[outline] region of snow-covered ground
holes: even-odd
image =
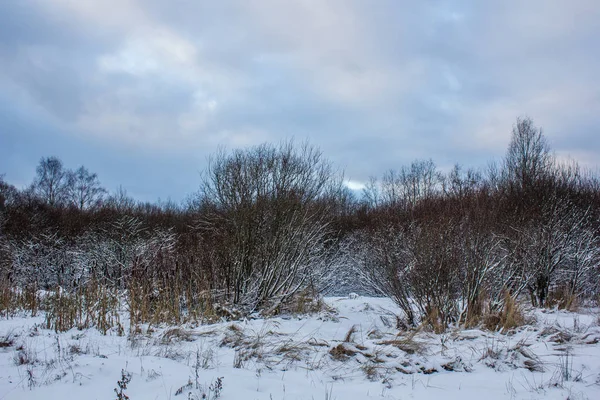
[[[271,399],[275,400],[310,399],[325,400],[382,399],[600,399],[600,331],[596,309],[575,313],[532,311],[535,322],[508,335],[474,329],[450,332],[439,335],[424,331],[409,334],[395,329],[397,308],[388,298],[326,298],[330,310],[311,316],[296,316],[227,322],[212,325],[153,328],[134,337],[118,336],[116,332],[103,336],[95,330],[74,330],[59,334],[41,328],[43,317],[0,320],[0,399],[114,399],[123,372],[131,378],[124,391],[130,399]],[[218,378],[222,378],[222,390],[218,388]]]

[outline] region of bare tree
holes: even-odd
[[[15,187],[4,180],[4,174],[0,174],[0,212],[4,210],[8,206],[15,203],[17,200],[18,195],[18,191]]]
[[[444,189],[444,193],[448,196],[456,198],[465,198],[472,195],[483,186],[483,178],[481,173],[473,169],[468,169],[465,171],[459,164],[455,164],[452,170],[448,174],[443,183]]]
[[[136,204],[135,200],[129,196],[126,189],[121,186],[119,186],[116,191],[112,194],[106,199],[105,204],[119,212],[131,212],[135,208]]]
[[[443,176],[437,169],[435,163],[431,160],[415,160],[409,167],[403,166],[399,171],[391,170],[385,173],[381,182],[381,199],[382,203],[391,206],[414,207],[419,200],[430,198],[440,192],[442,188]]]
[[[63,205],[67,199],[68,191],[68,171],[63,168],[62,161],[56,157],[52,157],[42,158],[36,170],[37,175],[34,181],[33,186],[34,193],[42,200],[51,206]]]
[[[377,178],[371,176],[363,189],[363,197],[368,207],[376,208],[381,205],[380,192],[380,187],[379,189]]]
[[[82,166],[73,172],[69,172],[67,177],[68,185],[67,183],[68,197],[71,204],[72,204],[81,210],[92,208],[98,206],[102,199],[106,191],[100,184],[97,174],[91,173],[83,166]]]
[[[531,190],[536,182],[545,176],[545,175],[551,168],[554,161],[549,146],[541,128],[536,128],[533,122],[530,118],[518,118],[516,124],[513,128],[511,140],[504,161],[505,171],[509,182],[514,185],[516,190]]]

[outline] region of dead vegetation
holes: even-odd
[[[357,326],[355,325],[353,325],[348,331],[345,336],[344,341],[344,342],[348,343],[353,341],[353,337],[357,330]]]
[[[15,335],[13,330],[11,330],[6,333],[0,336],[0,348],[8,348],[13,346],[15,342]]]
[[[359,350],[353,346],[347,343],[341,343],[336,346],[332,348],[329,352],[333,359],[337,361],[345,361],[359,353]]]
[[[299,369],[346,379],[359,373],[369,380],[392,385],[395,374],[416,375],[408,379],[419,379],[418,375],[426,375],[449,372],[468,373],[483,366],[499,371],[517,370],[538,373],[552,371],[553,365],[537,356],[532,345],[541,341],[566,354],[563,348],[592,341],[600,337],[600,331],[579,323],[575,317],[572,326],[548,325],[537,331],[519,331],[510,337],[502,327],[492,332],[475,328],[467,331],[459,329],[438,334],[427,321],[417,328],[399,331],[393,326],[387,327],[375,316],[373,325],[363,330],[364,322],[351,324],[347,321],[330,337],[316,330],[305,336],[299,331],[284,332],[298,321],[287,324],[286,319],[248,320],[232,323],[223,322],[204,327],[177,326],[173,327],[156,327],[139,334],[138,355],[151,355],[187,363],[194,370],[215,368],[224,365],[236,368],[262,371]],[[11,333],[6,335],[8,347],[16,347],[12,361],[22,368],[30,368],[34,374],[42,368],[50,368],[33,352]],[[74,358],[94,352],[80,339],[85,336],[85,331],[71,335],[73,341],[62,344],[62,357]],[[385,312],[372,306],[369,312]],[[227,353],[226,363],[218,359]],[[523,339],[530,332],[530,341]],[[521,338],[515,345],[515,337]],[[337,324],[328,320],[327,324]]]
[[[513,329],[517,328],[526,324],[527,320],[525,316],[522,308],[518,301],[506,290],[502,307],[500,311],[489,311],[488,314],[483,316],[483,326],[487,329],[493,331],[499,330],[502,332],[506,333]]]
[[[191,342],[195,340],[195,336],[192,332],[179,327],[177,328],[172,328],[167,330],[162,334],[161,341],[162,344],[168,344],[176,342],[181,342],[183,341],[187,342]]]
[[[530,348],[531,343],[522,340],[518,342],[513,346],[510,346],[508,341],[502,340],[492,340],[482,349],[481,354],[478,360],[490,368],[501,371],[520,368],[526,369],[532,372],[542,372],[546,371],[544,363]]]
[[[401,338],[379,342],[376,344],[382,345],[386,345],[393,346],[401,350],[407,354],[417,354],[422,355],[426,354],[427,346],[426,344],[418,341],[413,338],[409,337],[403,337]]]

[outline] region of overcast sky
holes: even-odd
[[[142,200],[181,199],[199,187],[199,172],[205,168],[208,156],[221,145],[231,149],[294,137],[317,145],[355,184],[416,159],[431,158],[443,169],[455,163],[477,167],[502,156],[510,138],[511,127],[519,115],[528,115],[542,127],[559,157],[571,157],[591,168],[600,166],[600,1],[596,0],[411,1],[397,0],[239,0],[0,0],[0,171],[8,181],[19,186],[30,183],[40,157],[56,155],[70,168],[86,165],[110,191],[122,184],[132,196]]]

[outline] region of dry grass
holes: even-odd
[[[214,322],[217,318],[213,305],[212,293],[200,283],[182,279],[167,277],[152,278],[143,276],[131,276],[125,289],[93,275],[85,282],[73,288],[58,288],[49,293],[42,293],[35,284],[15,288],[5,276],[0,279],[0,317],[9,317],[21,312],[26,312],[35,317],[39,311],[45,312],[45,324],[48,329],[63,332],[73,328],[83,329],[95,327],[105,335],[114,328],[119,335],[124,333],[119,319],[124,305],[129,313],[131,330],[135,331],[139,325],[147,324],[152,325],[166,324],[175,325],[190,323]]]
[[[243,345],[246,339],[241,327],[235,324],[230,324],[226,329],[222,340],[221,341],[220,346],[225,346],[234,348],[239,347]]]
[[[482,321],[485,311],[486,304],[489,304],[489,296],[485,290],[481,290],[477,297],[472,301],[470,301],[467,305],[466,313],[460,317],[458,322],[467,329],[475,327],[479,325]]]
[[[35,285],[15,289],[5,282],[0,285],[0,316],[9,317],[18,312],[26,312],[34,316],[40,311],[44,312],[46,328],[60,333],[75,328],[80,329],[95,328],[105,335],[110,331],[121,335],[125,334],[120,319],[124,305],[129,313],[131,331],[134,333],[141,330],[139,326],[143,324],[154,325],[165,323],[171,325],[180,325],[184,323],[212,321],[216,319],[210,295],[207,291],[197,291],[189,285],[183,288],[176,282],[163,282],[155,286],[151,283],[132,284],[125,290],[119,291],[111,284],[105,284],[92,277],[89,281],[72,290],[58,288],[51,292],[42,295]]]
[[[235,350],[234,359],[234,368],[243,368],[249,360],[264,364],[268,368],[272,368],[282,363],[286,365],[310,359],[310,356],[318,351],[316,348],[326,345],[312,340],[295,341],[287,335],[277,331],[278,323],[272,321],[264,324],[261,329],[256,331],[251,329],[243,330],[239,325],[231,324],[224,329],[220,345],[230,347]]]
[[[82,329],[94,327],[104,334],[115,327],[119,335],[124,334],[120,319],[120,298],[116,291],[100,285],[96,281],[92,281],[72,293],[67,292],[58,288],[44,299],[45,323],[47,329],[52,329],[58,332],[64,332],[73,328]]]
[[[284,360],[291,361],[300,361],[305,358],[305,355],[311,350],[309,345],[305,343],[301,343],[288,340],[283,344],[275,348],[274,353],[282,356]]]
[[[308,345],[316,347],[329,347],[329,343],[327,341],[320,339],[322,340],[320,340],[313,337],[306,341],[306,342]]]
[[[374,365],[375,364],[368,362],[370,363],[362,364],[361,369],[367,378],[369,380],[373,382],[378,380],[380,377],[379,369],[378,366]]]
[[[15,336],[13,332],[14,331],[10,331],[0,337],[0,348],[8,348],[13,346],[15,342]]]
[[[339,361],[345,361],[359,353],[356,349],[346,343],[340,343],[340,344],[332,348],[329,352],[333,359]]]
[[[578,310],[579,304],[577,296],[566,286],[562,286],[550,291],[546,304],[547,307],[552,308],[556,307],[562,309],[574,312]]]
[[[372,329],[374,330],[370,330],[367,334],[367,337],[370,339],[382,339],[385,335],[381,331],[377,329]]]
[[[315,290],[307,289],[292,298],[288,305],[283,307],[282,311],[290,312],[292,314],[314,314],[326,310],[328,307]]]
[[[9,284],[9,280],[4,276],[3,281],[0,285],[0,317],[5,317],[7,318],[14,315],[18,312],[23,311],[28,313],[32,316],[36,316],[39,311],[41,302],[37,287],[34,285],[30,285],[17,289]]]
[[[427,349],[426,344],[415,340],[411,337],[406,337],[397,339],[378,342],[377,344],[382,345],[390,345],[395,347],[403,351],[408,354],[418,354],[422,355],[426,353]]]
[[[193,341],[194,339],[193,333],[182,328],[171,328],[164,332],[161,338],[161,344],[167,344],[175,342],[180,342],[184,341],[189,342]]]
[[[423,330],[426,325],[425,322],[418,327],[407,332],[402,335],[402,337],[400,333],[395,339],[390,340],[386,340],[376,343],[382,345],[390,345],[395,347],[403,351],[408,354],[425,354],[427,350],[426,344],[415,339],[418,334]]]
[[[357,326],[355,325],[353,325],[348,331],[346,334],[344,338],[344,342],[348,343],[353,342],[353,336],[357,331]]]
[[[507,291],[504,298],[503,306],[500,312],[490,312],[483,317],[484,326],[486,329],[494,331],[500,330],[500,332],[506,333],[515,328],[522,326],[527,322],[521,306],[514,297],[510,295]]]
[[[527,369],[532,372],[544,372],[545,370],[542,360],[535,354],[522,342],[518,342],[510,351],[515,352],[526,359],[523,362],[523,367]]]
[[[433,330],[436,334],[440,334],[446,331],[447,326],[441,315],[440,310],[436,307],[432,307],[428,312],[422,324]]]
[[[455,359],[449,362],[442,364],[441,367],[445,370],[451,372],[472,372],[472,366],[463,362],[462,358],[458,355]]]
[[[33,350],[29,347],[23,344],[16,348],[13,357],[13,361],[16,366],[31,365],[37,362],[37,357]]]

